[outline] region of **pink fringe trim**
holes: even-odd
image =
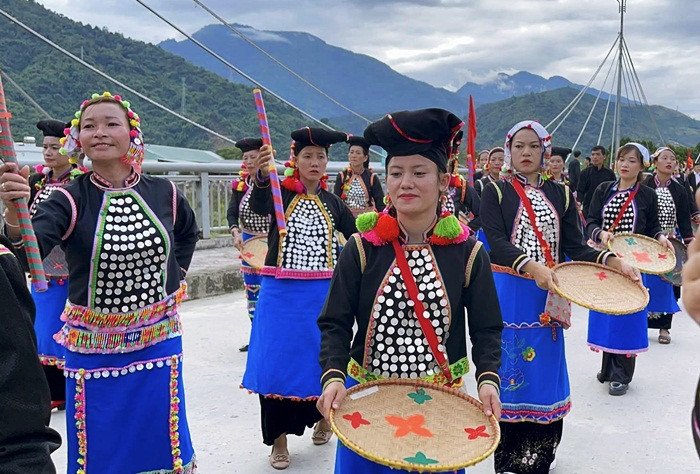
[[[265,276],[272,276],[276,278],[285,279],[315,280],[318,279],[330,279],[333,275],[333,269],[325,270],[300,270],[266,266],[261,270],[261,274]]]
[[[602,351],[617,354],[635,354],[644,352],[648,351],[648,347],[640,349],[634,350],[624,350],[607,348],[602,346],[594,345],[596,344],[586,343],[591,349],[597,351],[595,352]]]
[[[305,401],[316,401],[321,397],[317,396],[312,396],[303,398],[301,397],[288,396],[284,396],[276,394],[259,394],[256,392],[248,389],[241,384],[238,388],[245,390],[250,394],[256,394],[261,395],[266,398],[278,399],[279,400],[288,400],[300,402]]]

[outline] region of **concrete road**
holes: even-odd
[[[650,350],[638,357],[635,378],[627,394],[621,398],[607,395],[607,387],[594,380],[602,357],[586,347],[587,310],[575,307],[572,328],[566,332],[567,353],[572,392],[573,411],[566,417],[563,440],[558,453],[558,465],[554,472],[563,474],[614,473],[673,473],[700,472],[700,462],[694,449],[689,418],[694,390],[700,375],[700,329],[683,312],[674,317],[671,345],[661,347],[656,340],[657,331],[649,330]],[[259,407],[257,397],[239,388],[245,366],[245,355],[237,350],[248,340],[249,328],[242,291],[231,294],[188,302],[183,305],[185,360],[184,371],[189,421],[199,461],[199,472],[205,474],[245,473],[252,474],[276,472],[267,464],[269,449],[262,444],[259,428]],[[331,473],[333,468],[335,441],[320,447],[312,446],[309,433],[304,437],[290,437],[291,465],[287,473]],[[51,425],[65,436],[65,412],[53,412]],[[493,473],[492,458],[468,470],[469,474]],[[65,446],[53,455],[59,472],[65,472]],[[473,378],[468,377],[468,393],[475,394]]]

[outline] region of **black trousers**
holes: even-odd
[[[551,463],[554,461],[556,450],[562,438],[563,426],[563,419],[549,424],[542,424],[531,422],[500,422],[501,434],[501,440],[494,456],[494,466],[496,473],[509,472],[517,474],[547,474]]]
[[[289,399],[266,398],[260,395],[261,415],[261,425],[263,437],[263,442],[265,445],[272,446],[277,438],[283,434],[301,436],[307,427],[311,428],[317,422],[323,418],[321,414],[316,407],[316,401],[297,401]]]
[[[619,354],[603,352],[601,374],[602,382],[607,381],[611,381],[628,384],[631,382],[633,377],[635,366],[636,357],[634,356],[629,357],[625,354]]]
[[[66,379],[63,373],[63,371],[55,366],[50,366],[42,365],[43,370],[50,389],[51,397],[51,401],[65,401],[66,395]]]

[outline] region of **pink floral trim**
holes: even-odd
[[[256,268],[241,264],[240,269],[241,272],[245,274],[254,275],[260,275],[262,274],[262,270],[260,268]]]
[[[333,269],[325,270],[300,270],[266,266],[261,270],[261,274],[265,276],[272,276],[276,278],[307,280],[324,279],[330,279],[333,275]]]
[[[263,397],[281,400],[288,400],[300,402],[303,401],[315,401],[319,399],[319,396],[300,397],[290,396],[286,396],[275,394],[259,394],[263,396]],[[248,389],[241,384],[239,387],[240,388],[247,391],[250,394],[257,394],[257,392]]]
[[[56,187],[55,190],[64,194],[68,200],[71,207],[71,221],[66,233],[60,238],[65,241],[72,233],[75,227],[77,220],[77,207],[74,199],[72,195],[67,191],[61,187]]]
[[[170,181],[173,190],[172,199],[172,221],[173,227],[175,226],[177,214],[177,188],[174,182]]]
[[[77,462],[81,467],[77,470],[77,474],[85,474],[86,470],[87,440],[86,432],[85,393],[85,369],[79,369],[75,376],[76,384],[74,399],[75,401],[75,413],[74,418],[76,422],[78,445],[78,457]]]
[[[182,300],[186,299],[186,285],[183,281],[178,290],[162,300],[132,312],[106,314],[85,306],[77,305],[69,302],[61,315],[61,321],[66,322],[68,326],[82,327],[92,330],[98,330],[105,333],[120,332],[137,328],[159,320],[166,316],[173,316],[177,314],[177,309]]]
[[[178,369],[178,356],[173,355],[170,360],[170,406],[169,431],[171,446],[171,451],[173,462],[173,473],[181,474],[183,471],[183,462],[181,456],[179,436],[179,404],[180,400],[178,396],[178,378],[179,374]]]
[[[595,344],[587,343],[591,350],[597,352],[602,351],[610,353],[619,354],[624,354],[629,356],[633,356],[635,354],[644,352],[648,351],[648,347],[639,349],[633,349],[635,350],[629,349],[624,350],[618,349],[614,349],[601,346]]]
[[[371,243],[376,246],[380,246],[385,245],[390,242],[385,240],[378,236],[374,229],[360,234],[363,238]]]
[[[65,360],[52,356],[48,356],[39,354],[39,359],[41,364],[45,366],[54,366],[59,369],[63,369],[65,365]]]
[[[102,354],[131,352],[145,348],[174,337],[180,336],[182,332],[179,316],[175,312],[175,315],[155,324],[139,330],[127,332],[116,333],[94,332],[78,329],[65,324],[61,331],[54,335],[54,340],[71,351],[85,354],[96,353]]]
[[[568,414],[571,409],[571,401],[567,401],[562,406],[554,408],[552,410],[545,412],[537,410],[517,409],[508,409],[504,407],[502,409],[502,417],[503,421],[519,421],[526,420],[552,422],[562,418]]]

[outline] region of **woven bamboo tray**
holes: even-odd
[[[358,385],[348,390],[348,394],[340,409],[331,411],[330,420],[332,428],[342,443],[355,452],[372,461],[392,468],[420,472],[437,472],[458,470],[478,463],[486,459],[495,451],[500,439],[500,431],[498,423],[494,416],[486,417],[483,413],[480,402],[459,390],[418,380],[400,379],[385,379]]]
[[[619,271],[603,265],[586,262],[565,262],[553,267],[558,282],[554,287],[555,291],[563,297],[583,307],[604,313],[621,315],[634,313],[640,311],[646,307],[649,301],[649,295],[646,289]]]
[[[682,268],[687,260],[687,248],[685,244],[677,239],[671,238],[670,240],[674,247],[676,260],[676,264],[673,270],[667,273],[660,275],[663,280],[676,286],[681,286],[682,282]]]
[[[660,275],[672,271],[676,264],[676,255],[655,239],[642,235],[630,233],[615,234],[608,242],[608,248],[627,263],[637,268],[644,273]]]
[[[267,237],[268,236],[263,235],[259,236],[253,237],[243,243],[240,253],[242,260],[252,267],[260,270],[264,266],[265,258],[268,250]]]

